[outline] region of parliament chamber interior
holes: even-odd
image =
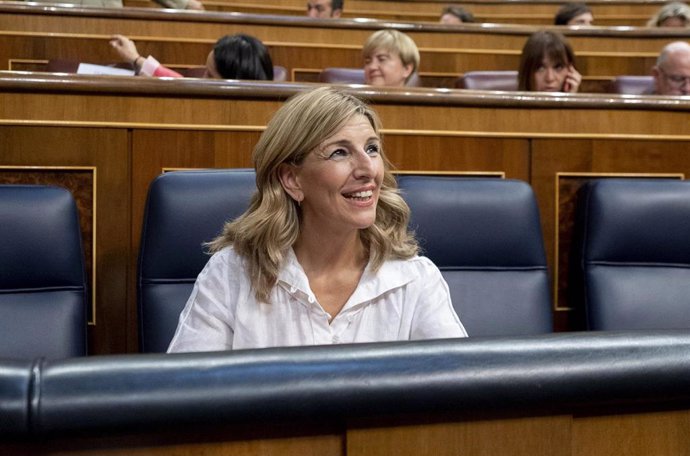
[[[555,0],[345,0],[340,17],[310,18],[304,6],[323,0],[204,0],[202,10],[166,8],[149,0],[126,0],[116,8],[47,0],[43,2],[0,1],[0,237],[0,454],[207,455],[684,455],[690,447],[690,154],[690,96],[659,94],[659,54],[669,43],[690,41],[690,28],[649,27],[648,19],[667,3],[655,0],[591,0],[587,2],[594,26],[552,26],[554,14],[563,3]],[[328,84],[365,101],[380,115],[382,142],[423,253],[439,268],[468,337],[166,354],[182,309],[209,257],[204,245],[219,234],[225,222],[245,212],[258,185],[251,154],[274,114],[290,98]],[[517,90],[524,42],[541,30],[556,32],[573,47],[581,80],[577,93]],[[419,49],[419,65],[406,87],[367,85],[362,49],[369,36],[380,30],[398,30],[411,38]],[[259,39],[271,55],[272,80],[204,78],[206,56],[221,36],[244,33]],[[150,55],[183,78],[135,76],[137,60],[122,63],[109,44],[115,34],[130,37],[143,58]],[[472,12],[475,22],[449,25],[438,22],[442,9],[453,4]],[[673,83],[690,86],[690,67]]]

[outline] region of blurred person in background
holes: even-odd
[[[366,84],[377,86],[400,87],[407,85],[418,70],[420,61],[420,56],[417,46],[410,37],[399,31],[392,29],[384,29],[376,32],[369,37],[363,47],[365,79]]]
[[[647,27],[675,27],[679,28],[688,27],[690,23],[690,7],[684,3],[674,2],[665,5],[659,9],[655,15],[647,22]]]
[[[652,75],[654,79],[655,94],[662,95],[686,95],[690,94],[690,44],[682,41],[677,41],[669,44],[663,48],[652,71]]]
[[[472,13],[459,6],[453,5],[449,5],[444,8],[441,13],[440,19],[440,23],[445,24],[452,24],[471,23],[475,22],[474,17]]]
[[[261,41],[254,37],[242,34],[227,35],[219,39],[207,56],[204,78],[262,80],[272,80],[274,76],[272,60],[268,51]],[[161,77],[184,77],[181,74],[162,65],[152,56],[144,57],[140,55],[135,43],[130,39],[122,35],[114,35],[110,41],[110,45],[123,60],[132,64],[137,75]]]
[[[583,25],[588,26],[593,25],[594,18],[591,10],[585,3],[566,3],[556,13],[554,20],[554,25],[568,25],[566,26]]]
[[[306,13],[309,18],[339,18],[342,13],[344,0],[307,0],[307,9]]]
[[[539,31],[530,36],[524,46],[522,51],[518,73],[518,90],[527,91],[560,92],[574,93],[578,91],[582,78],[580,74],[575,67],[575,55],[570,45],[560,33],[549,31]]]

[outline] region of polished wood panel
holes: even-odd
[[[293,16],[247,15],[217,12],[199,13],[195,12],[132,8],[117,10],[93,8],[63,8],[56,6],[25,5],[20,2],[0,4],[0,31],[66,33],[78,30],[80,34],[107,36],[117,33],[138,37],[192,38],[214,40],[223,35],[242,32],[251,34],[266,42],[274,42],[310,44],[316,43],[360,46],[373,31],[383,28],[396,28],[409,34],[420,48],[519,50],[529,35],[542,27],[538,26],[497,24],[488,27],[481,24],[467,24],[451,26],[430,23],[342,20],[311,20],[305,17]],[[651,29],[630,27],[618,28],[595,27],[587,28],[559,28],[567,37],[577,52],[600,52],[617,53],[640,52],[657,52],[669,41],[689,38],[688,29],[660,28]]]
[[[347,436],[347,455],[378,456],[388,455],[411,456],[451,456],[462,454],[477,456],[492,456],[500,454],[509,454],[515,456],[570,456],[570,416],[550,416],[494,420],[476,420],[461,422],[444,422],[404,426],[349,429]]]
[[[330,425],[340,431],[302,423],[278,429],[256,427],[255,436],[239,436],[231,430],[226,430],[224,436],[191,430],[149,435],[142,434],[111,437],[105,434],[79,438],[53,439],[44,442],[16,443],[0,442],[0,450],[7,455],[40,454],[63,455],[80,455],[97,453],[110,456],[123,455],[167,455],[182,456],[202,454],[211,456],[236,455],[295,456],[299,455],[350,456],[373,456],[396,455],[404,456],[485,455],[605,456],[616,454],[635,456],[664,455],[685,455],[690,444],[690,411],[680,408],[676,411],[636,411],[612,410],[598,414],[567,413],[538,416],[494,417],[467,419],[462,420],[438,414],[404,420],[372,418],[365,425],[355,422]]]
[[[686,455],[690,446],[690,412],[686,410],[676,411],[627,415],[580,417],[574,420],[573,433],[573,455],[592,456],[605,456],[615,454],[635,456],[662,455]]]
[[[550,10],[531,12],[538,7],[543,8],[541,4],[523,2],[519,10],[511,12],[506,12],[506,1],[490,5],[488,11],[484,11],[485,5],[475,5],[464,2],[464,7],[469,11],[474,12],[475,22],[480,23],[491,23],[541,25],[552,25],[555,13],[561,4],[550,5]],[[348,19],[357,18],[372,18],[387,21],[432,22],[438,22],[440,14],[444,5],[433,4],[428,10],[401,11],[396,8],[378,9],[371,9],[352,7],[349,1],[341,16]],[[251,2],[212,0],[204,0],[204,5],[207,11],[240,12],[244,13],[305,16],[304,2],[297,2],[293,5],[279,5],[272,2]],[[645,11],[652,8],[644,3],[636,3],[635,13],[624,12],[630,9],[630,4],[620,4],[621,13],[612,13],[598,12],[601,8],[597,5],[593,5],[596,24],[600,26],[643,26],[653,13]],[[156,4],[146,0],[125,0],[124,4],[128,7],[156,7]]]
[[[503,1],[499,0],[467,0],[460,2],[462,6],[474,12],[480,13],[498,13],[513,14],[517,13],[528,14],[539,13],[546,14],[555,12],[563,3],[558,0],[546,0],[542,1],[524,0]],[[666,2],[662,0],[637,1],[633,0],[589,0],[587,3],[596,14],[633,14],[650,15]],[[215,5],[230,5],[261,6],[275,8],[282,8],[297,11],[304,11],[304,3],[300,0],[274,0],[258,1],[246,0],[242,1],[234,0],[206,0]],[[423,12],[429,14],[438,14],[442,8],[451,2],[445,0],[429,1],[403,1],[394,2],[395,9],[400,12],[409,13]],[[390,0],[347,0],[345,10],[364,11],[370,11],[380,13],[390,13],[392,6]]]

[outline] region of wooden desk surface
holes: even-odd
[[[560,2],[463,2],[464,8],[473,13],[476,23],[491,23],[545,25],[553,25],[554,16],[561,4]],[[411,12],[397,7],[391,8],[390,3],[382,2],[360,5],[349,2],[340,17],[348,19],[357,18],[369,18],[388,21],[425,22],[437,23],[442,9],[448,3],[420,3]],[[600,2],[596,4],[588,3],[593,12],[597,26],[643,26],[659,6],[655,3],[639,2],[635,3],[614,1],[604,3]],[[207,11],[216,11],[301,16],[305,16],[305,6],[303,1],[294,1],[289,4],[281,4],[275,1],[258,2],[227,0],[205,0],[204,5]],[[124,4],[128,7],[152,8],[161,7],[149,0],[125,0]],[[404,7],[410,5],[406,3],[399,3]]]
[[[91,353],[136,352],[135,270],[142,217],[148,183],[159,173],[174,168],[251,167],[251,151],[271,116],[288,96],[314,85],[217,81],[65,76],[0,72],[0,135],[3,139],[2,181],[56,182],[80,192],[78,199],[94,199],[93,210],[87,211],[85,225],[94,232],[93,265],[96,325],[91,327]],[[399,170],[432,173],[448,173],[513,178],[530,182],[537,196],[548,259],[554,279],[554,319],[558,330],[582,329],[577,313],[582,304],[567,302],[567,266],[575,192],[588,179],[620,176],[678,178],[690,176],[690,141],[690,98],[483,92],[424,89],[380,90],[363,86],[344,88],[369,99],[382,117],[384,142],[388,155]]]

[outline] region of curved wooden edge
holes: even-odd
[[[406,32],[447,33],[485,33],[529,35],[541,29],[557,30],[567,36],[605,36],[644,37],[679,39],[690,37],[690,30],[678,28],[654,28],[623,26],[604,27],[596,26],[567,27],[559,26],[502,24],[490,23],[471,23],[450,26],[436,23],[422,22],[389,21],[365,18],[343,19],[311,19],[304,16],[295,16],[206,11],[202,12],[194,11],[128,7],[119,9],[97,8],[89,8],[60,4],[45,4],[21,1],[17,2],[0,2],[0,14],[37,14],[124,19],[140,19],[173,21],[256,24],[296,27],[334,29],[353,29],[376,30],[386,28],[393,28]]]
[[[509,3],[518,5],[523,4],[527,5],[534,4],[544,4],[560,6],[564,3],[560,0],[463,0],[463,4],[471,5],[476,4],[484,5],[501,4]],[[654,4],[663,5],[669,2],[667,0],[588,0],[587,5],[596,5],[598,4],[610,6],[615,5],[639,5]],[[396,0],[401,3],[429,3],[443,5],[449,4],[448,0]],[[371,1],[371,0],[366,3],[387,3],[387,0]],[[353,3],[357,3],[357,0],[351,1]]]
[[[96,76],[50,73],[17,72],[0,71],[0,91],[8,92],[57,93],[79,93],[92,92],[102,94],[170,96],[177,97],[250,98],[285,99],[299,92],[309,90],[323,84],[280,82],[216,80],[208,80],[188,78],[182,79]],[[336,85],[348,92],[378,104],[398,104],[495,107],[527,107],[557,109],[564,108],[639,109],[690,111],[690,96],[660,96],[604,94],[577,94],[467,90],[424,88],[382,88],[357,84]]]

